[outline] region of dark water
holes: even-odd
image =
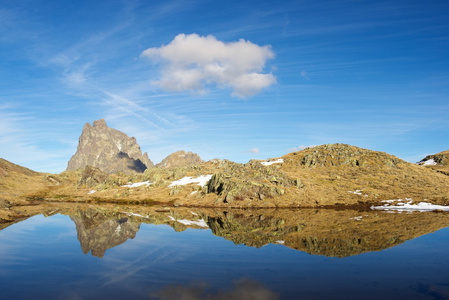
[[[121,214],[104,210],[84,208],[47,217],[38,215],[0,230],[0,299],[321,299],[449,299],[449,227],[449,214],[421,213],[395,215],[378,212],[293,211],[289,212],[220,212],[170,211]],[[190,221],[199,223],[185,225],[188,212],[192,216]],[[385,236],[385,240],[376,241],[373,237]],[[202,222],[213,229],[206,228]]]

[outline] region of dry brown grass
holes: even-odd
[[[307,149],[283,156],[284,163],[263,167],[259,161],[252,161],[244,165],[223,160],[215,160],[192,166],[171,169],[151,168],[140,174],[127,175],[122,173],[104,176],[96,171],[86,177],[82,170],[66,172],[54,175],[36,173],[32,175],[11,171],[8,175],[0,178],[0,198],[10,202],[23,205],[27,202],[43,200],[65,202],[94,202],[162,204],[178,206],[247,208],[252,207],[295,207],[340,206],[367,206],[378,203],[382,200],[412,198],[415,203],[423,201],[449,206],[449,177],[435,169],[411,164],[391,155],[343,144],[332,144]],[[195,184],[173,188],[167,187],[170,183],[186,176],[196,177],[208,174],[221,174],[221,180],[216,184],[223,184],[217,190],[202,188]],[[129,181],[133,182],[150,181],[152,185],[135,188],[122,187]],[[102,180],[90,180],[88,176],[93,176]]]

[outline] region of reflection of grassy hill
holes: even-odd
[[[395,246],[414,238],[440,229],[449,226],[449,219],[446,213],[418,213],[404,214],[367,211],[320,209],[301,209],[297,210],[285,209],[268,210],[262,209],[258,210],[236,210],[224,211],[214,210],[214,214],[208,215],[208,222],[214,234],[223,237],[236,243],[259,247],[269,243],[279,243],[294,249],[300,250],[312,254],[339,257],[345,257],[371,251],[377,251]]]
[[[339,257],[351,256],[366,252],[386,249],[401,244],[406,241],[437,230],[449,226],[449,219],[447,213],[432,212],[422,213],[418,212],[407,214],[370,211],[320,209],[243,209],[179,208],[154,206],[105,204],[99,205],[68,203],[52,203],[36,206],[24,206],[15,208],[22,216],[30,216],[41,213],[47,216],[57,213],[71,216],[76,225],[82,250],[86,253],[91,249],[93,254],[101,257],[107,249],[123,243],[130,238],[134,238],[141,224],[165,224],[171,226],[177,232],[190,228],[211,230],[214,235],[222,237],[235,243],[255,247],[261,247],[270,243],[281,244],[285,246],[312,254]]]

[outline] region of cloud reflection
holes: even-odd
[[[208,293],[206,284],[202,283],[192,283],[188,285],[175,285],[167,286],[154,293],[150,294],[150,299],[167,300],[177,299],[188,300],[206,299],[211,300],[257,300],[274,300],[279,299],[279,295],[276,293],[264,287],[260,282],[250,279],[242,278],[244,279],[235,280],[232,287],[228,290],[220,290],[215,293]]]

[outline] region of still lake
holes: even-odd
[[[449,213],[436,212],[392,213],[373,211],[337,210],[234,210],[163,208],[134,206],[74,205],[43,207],[41,213],[0,230],[0,299],[291,299],[449,299]]]

